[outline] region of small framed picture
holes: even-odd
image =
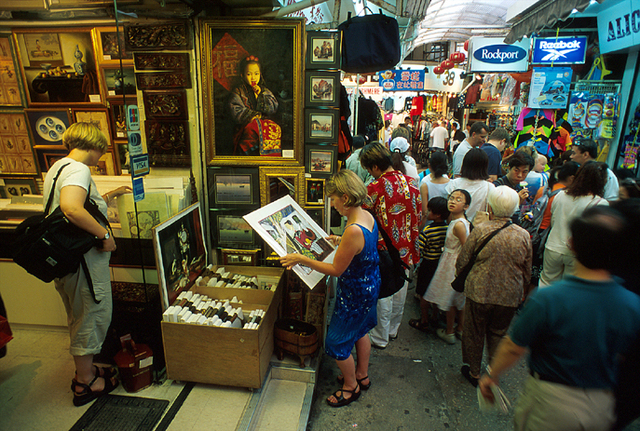
[[[116,155],[114,149],[110,149],[99,159],[97,165],[89,167],[92,175],[109,175],[111,176],[119,174],[116,170],[117,166],[117,163],[115,159]]]
[[[107,99],[122,98],[123,91],[125,95],[136,95],[136,87],[135,76],[133,67],[123,67],[122,70],[117,66],[103,66],[101,69],[101,75],[102,83],[105,93]]]
[[[3,178],[4,185],[0,186],[0,198],[9,199],[14,196],[22,196],[28,194],[39,194],[37,184],[34,178]]]
[[[305,141],[312,143],[337,143],[338,138],[339,118],[339,109],[305,109]]]
[[[85,108],[81,109],[72,109],[72,115],[76,123],[77,122],[83,122],[90,123],[96,126],[105,136],[107,138],[108,144],[111,148],[112,142],[113,144],[108,110],[105,108]]]
[[[336,31],[307,31],[307,38],[306,69],[338,69],[340,65],[340,60],[341,56],[340,49],[340,33]]]
[[[94,29],[98,49],[96,51],[97,59],[100,64],[119,64],[120,60],[123,60],[123,64],[129,66],[133,64],[133,58],[132,53],[126,51],[123,31],[117,32],[115,27],[100,27]]]
[[[218,247],[253,248],[256,242],[254,230],[251,227],[243,218],[244,215],[252,210],[228,210],[210,210],[210,221],[213,246]]]
[[[153,119],[177,119],[184,120],[188,119],[188,114],[185,90],[167,90],[153,91],[143,91],[143,98],[146,118]]]
[[[311,205],[315,206],[318,205],[323,206],[325,201],[324,197],[324,193],[325,179],[311,178],[306,178],[306,200],[305,198],[306,205]],[[321,226],[323,225],[319,223]]]
[[[68,109],[26,109],[27,118],[35,147],[41,147],[62,146],[62,136],[71,123]]]
[[[230,249],[222,249],[220,250],[222,265],[248,266],[257,266],[259,249],[250,250]]]
[[[337,107],[339,103],[339,94],[340,84],[339,77],[340,72],[314,71],[306,71],[305,106],[310,107],[324,106],[331,107]]]
[[[305,206],[304,209],[310,218],[326,231],[329,232],[326,221],[325,216],[325,206]]]
[[[258,168],[211,167],[207,168],[208,178],[209,201],[212,208],[217,207],[254,206],[260,204],[260,195],[259,172]]]
[[[306,172],[311,174],[312,177],[329,178],[337,172],[337,153],[338,149],[337,145],[305,145],[305,162]]]
[[[58,150],[54,149],[44,148],[46,149],[36,149],[37,158],[39,163],[40,169],[43,173],[47,172],[52,165],[57,161],[67,156],[68,152],[67,150],[62,148]]]
[[[118,171],[124,174],[129,172],[129,158],[130,160],[129,154],[128,143],[118,143],[115,146],[116,153],[117,155],[116,160],[118,164]]]
[[[125,106],[120,97],[119,100],[111,100],[109,103],[109,114],[111,125],[112,137],[114,141],[126,142],[127,140]],[[136,104],[136,98],[132,98],[126,102],[129,104]]]

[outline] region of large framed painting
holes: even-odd
[[[13,30],[14,42],[17,48],[19,62],[29,106],[41,106],[55,104],[66,106],[73,104],[101,104],[100,89],[98,83],[96,61],[92,36],[92,30],[88,28],[65,28],[54,31],[39,29],[17,29]]]
[[[207,143],[207,160],[209,165],[300,165],[302,160],[302,45],[303,21],[298,19],[255,19],[213,20],[205,19],[200,22],[201,56],[205,134]]]
[[[47,147],[52,148],[62,148],[62,136],[71,123],[68,109],[25,109],[34,145],[37,148]]]
[[[334,31],[307,31],[307,38],[306,69],[339,69],[341,56],[340,49],[340,32]]]
[[[305,185],[305,178],[304,167],[259,167],[260,179],[260,199],[263,206],[275,201],[285,196],[289,196],[298,201],[304,203]]]
[[[207,170],[208,180],[209,202],[210,208],[259,206],[260,202],[259,171],[257,168],[215,167],[209,167]]]
[[[0,34],[0,106],[18,107],[23,105],[23,98],[17,70],[15,65],[10,34]]]
[[[181,291],[190,289],[197,277],[208,263],[202,223],[202,217],[200,211],[200,204],[196,203],[174,216],[154,227],[152,236],[158,274],[160,293],[163,309],[167,308],[175,299]]]
[[[336,249],[325,239],[328,235],[290,196],[286,196],[243,217],[250,225],[280,257],[290,253],[299,253],[317,261],[331,263]],[[307,267],[300,265],[296,265],[292,268],[311,289],[322,279],[324,275]]]

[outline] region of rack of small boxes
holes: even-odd
[[[210,265],[195,279],[192,287],[180,293],[163,314],[162,330],[168,378],[176,380],[244,387],[260,388],[267,374],[274,347],[274,325],[281,312],[280,308],[283,289],[280,285],[284,270],[279,268],[244,266],[218,268]]]

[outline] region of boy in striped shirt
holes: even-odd
[[[440,197],[436,197],[429,200],[427,207],[427,219],[433,222],[426,225],[417,240],[420,251],[421,259],[417,277],[416,290],[416,296],[419,297],[421,310],[421,319],[410,319],[409,324],[413,327],[424,332],[428,332],[429,328],[429,313],[430,305],[423,297],[430,282],[437,268],[440,256],[443,252],[444,245],[448,226],[446,221],[449,216],[449,212],[446,198]]]

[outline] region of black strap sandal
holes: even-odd
[[[361,379],[356,379],[357,382],[362,390],[368,390],[371,386],[371,382],[370,380],[368,384],[363,384],[363,381],[369,379],[369,377],[367,376]],[[344,383],[344,377],[342,376],[338,376],[337,378],[337,382],[341,385],[345,384]]]
[[[359,388],[359,384],[357,384],[356,388],[353,390],[338,389],[332,394],[338,401],[334,403],[327,399],[327,403],[332,407],[340,407],[345,406],[349,404],[358,399],[362,391],[355,392]],[[353,395],[349,398],[345,400],[344,396],[345,391],[346,393],[350,393]],[[337,395],[338,392],[342,392],[340,396]]]
[[[94,391],[90,388],[100,376],[96,374],[91,382],[88,384],[79,383],[76,379],[72,379],[71,389],[74,394],[73,404],[77,407],[82,406],[94,400],[99,397],[107,394],[114,390],[118,386],[119,382],[113,383],[110,378],[105,378],[105,388],[101,391]],[[77,387],[83,388],[81,392],[76,392]]]

